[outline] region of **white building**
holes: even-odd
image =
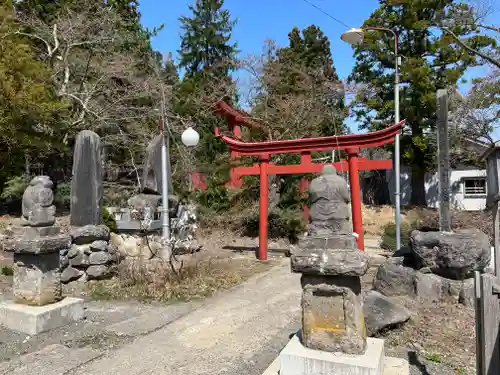
[[[485,209],[487,188],[486,177],[486,169],[465,169],[450,170],[450,200],[453,208],[461,210],[472,211],[476,211]],[[438,173],[426,173],[425,180],[426,203],[428,207],[438,208],[439,204]],[[411,172],[409,168],[405,166],[401,166],[401,206],[409,205],[411,194]],[[391,204],[394,204],[394,184],[392,171],[387,171],[386,177],[388,182],[389,194],[391,200]]]

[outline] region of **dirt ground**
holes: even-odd
[[[418,374],[441,374],[440,369],[444,366],[450,370],[449,374],[468,375],[475,374],[475,313],[473,308],[452,302],[430,303],[422,303],[407,297],[390,297],[406,308],[413,314],[408,322],[400,327],[380,333],[378,337],[385,339],[387,355],[396,356],[406,356],[408,351],[415,353],[416,358],[410,358],[410,364],[419,368]],[[373,280],[378,268],[374,267],[363,277],[363,290],[371,289]]]

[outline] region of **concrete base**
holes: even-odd
[[[14,302],[5,302],[0,304],[0,325],[12,330],[21,332],[32,335],[58,328],[79,320],[83,319],[84,315],[84,303],[83,299],[67,297],[59,302],[43,306],[31,306],[13,303]]]
[[[409,375],[409,364],[407,360],[398,358],[384,357],[384,344],[383,340],[370,338],[367,339],[367,351],[363,356],[345,355],[338,353],[329,353],[312,350],[305,348],[300,342],[297,336],[294,336],[281,353],[261,375],[304,375],[343,374],[349,375],[356,374],[399,375]]]
[[[341,353],[333,353],[309,349],[303,346],[296,334],[281,352],[280,357],[280,375],[321,375],[325,374],[346,375],[383,375],[384,341],[380,339],[367,338],[367,351],[362,355],[348,355]]]

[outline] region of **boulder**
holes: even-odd
[[[473,277],[468,279],[464,280],[462,284],[462,287],[459,294],[459,302],[467,306],[474,307],[475,305],[475,298],[474,281]]]
[[[73,243],[79,245],[88,244],[98,240],[109,241],[110,237],[110,231],[108,227],[104,225],[87,225],[82,227],[74,227],[71,232],[71,236]]]
[[[107,252],[92,252],[89,257],[89,261],[90,265],[103,265],[111,262],[113,259],[112,255]]]
[[[443,232],[427,232],[413,231],[410,237],[411,249],[414,256],[415,265],[417,269],[424,267],[428,268],[435,274],[448,278],[458,280],[463,280],[472,272],[477,270],[482,271],[487,267],[490,261],[490,246],[488,236],[478,230],[462,230],[453,233]]]
[[[78,279],[83,275],[83,271],[76,269],[72,267],[68,267],[64,269],[64,270],[61,274],[61,282],[65,284],[74,281]]]
[[[88,267],[86,271],[88,280],[99,280],[106,279],[112,276],[112,272],[111,269],[104,265],[92,265]]]
[[[373,288],[379,292],[386,296],[398,296],[402,295],[415,296],[415,280],[417,275],[417,271],[407,265],[405,257],[395,257],[390,258],[379,267],[373,283]]]
[[[108,244],[106,241],[102,240],[97,240],[99,241],[95,241],[90,244],[90,248],[91,252],[98,252],[107,251],[108,245]]]
[[[405,308],[398,305],[389,298],[374,290],[367,292],[364,296],[364,303],[363,307],[365,319],[365,323],[368,335],[372,336],[381,331],[407,322],[411,318],[411,313]]]
[[[81,252],[78,246],[73,244],[67,253],[68,258],[70,258],[70,259],[75,257],[79,254],[81,253]]]
[[[448,294],[448,284],[446,280],[437,275],[433,274],[425,274],[418,272],[415,279],[415,290],[417,295],[419,299],[428,302],[438,302],[442,300],[444,296]]]
[[[86,268],[89,264],[89,259],[88,255],[84,254],[85,253],[80,252],[73,258],[69,259],[69,262],[72,267],[79,268]]]

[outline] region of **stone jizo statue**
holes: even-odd
[[[347,234],[352,234],[350,222],[350,211],[349,207],[350,197],[348,187],[346,181],[338,175],[334,166],[330,165],[326,165],[322,170],[322,174],[311,182],[309,190],[309,194],[311,205],[310,217],[311,219],[308,230],[310,235]]]
[[[22,202],[22,221],[23,225],[35,227],[41,227],[50,226],[55,223],[55,207],[52,203],[54,198],[52,189],[53,184],[48,176],[37,176],[31,180],[29,187],[24,191]]]

